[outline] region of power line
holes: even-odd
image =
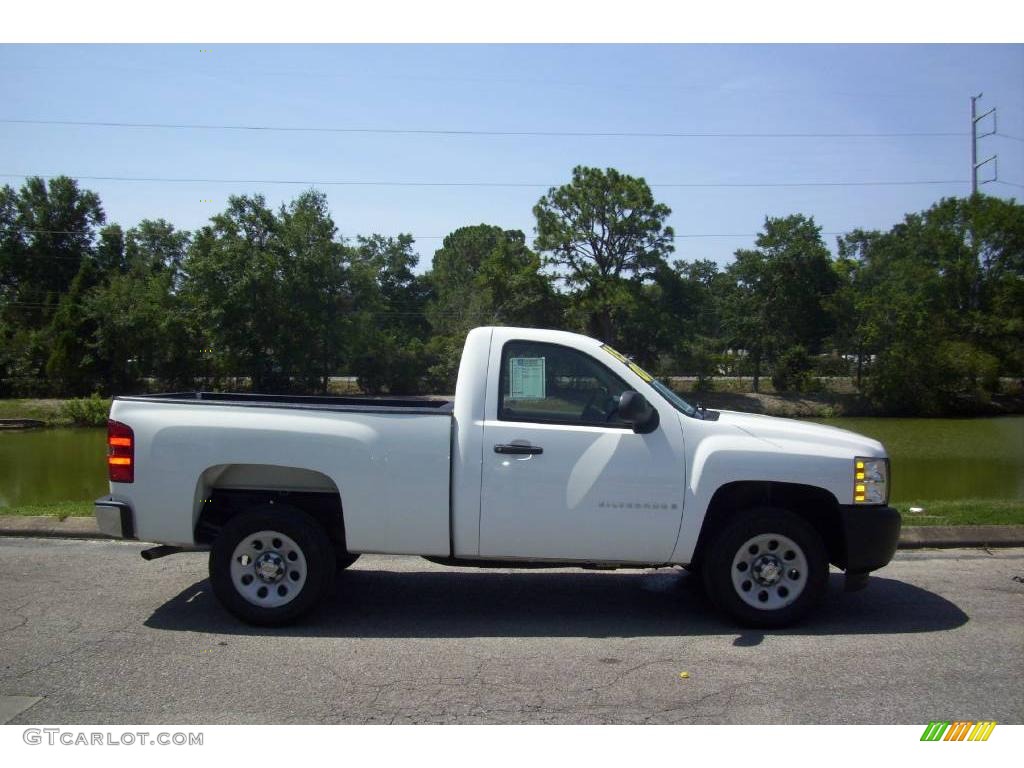
[[[679,234],[672,235],[673,239],[755,237],[761,233],[701,233]],[[12,227],[12,231],[36,234],[65,234],[74,235],[89,234],[78,230],[17,229]],[[398,233],[405,234],[416,240],[435,239],[444,239],[449,235],[419,235],[408,233]],[[846,233],[838,231],[822,231],[821,235],[840,235]],[[360,237],[360,235],[352,235],[348,239]],[[122,230],[123,235],[130,230]],[[175,230],[180,233],[188,230]],[[397,237],[397,235],[384,237]]]
[[[50,179],[62,176],[93,181],[115,181],[138,182],[295,185],[312,186],[368,186],[403,187],[536,188],[548,188],[562,186],[556,183],[510,182],[470,182],[347,180],[236,179],[204,178],[133,177],[127,176],[94,176],[71,174],[26,174],[0,173],[1,178],[28,178],[33,176]],[[757,188],[903,186],[968,184],[968,179],[936,179],[932,180],[886,180],[835,182],[829,181],[807,182],[779,182],[657,183],[649,183],[649,187],[666,188]]]
[[[993,136],[1005,138],[1024,143],[1024,138],[998,131],[992,134]]]
[[[316,78],[339,80],[374,80],[428,82],[491,83],[534,86],[539,85],[606,90],[610,88],[635,90],[636,84],[633,80],[606,80],[596,81],[529,78],[493,77],[436,74],[432,75],[412,75],[338,71],[226,69],[219,68],[214,70],[190,71],[191,75],[219,79],[224,76],[259,77],[296,77],[305,79]],[[704,84],[685,84],[665,82],[663,86],[673,91],[709,93],[725,96],[748,97],[753,94],[795,94],[814,97],[831,95],[870,99],[876,98],[934,100],[947,98],[941,94],[912,91],[901,92],[853,91],[825,89],[763,87],[751,88]],[[88,62],[89,69],[102,69],[133,73],[182,74],[181,67],[137,67]],[[49,72],[82,71],[79,67],[14,64],[9,69]]]
[[[231,124],[154,123],[103,121],[40,120],[28,119],[0,118],[0,123],[11,124],[149,129],[222,130],[272,132],[300,132],[395,135],[503,136],[629,138],[911,138],[944,137],[964,137],[967,133],[950,131],[871,132],[666,132],[620,131],[558,131],[400,128],[250,125]]]

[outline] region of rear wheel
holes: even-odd
[[[312,609],[329,589],[335,574],[335,554],[326,532],[311,516],[299,509],[282,505],[266,505],[233,517],[224,527],[215,541],[210,556],[210,578],[214,593],[227,610],[248,623],[271,626],[289,623]]]
[[[798,620],[819,603],[826,590],[828,575],[828,560],[824,546],[818,533],[801,518],[785,510],[762,508],[744,513],[714,540],[702,565],[707,593],[716,606],[746,626],[769,628],[785,626]]]

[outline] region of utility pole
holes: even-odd
[[[978,170],[991,161],[994,165],[994,176],[990,179],[982,180],[982,184],[996,180],[998,176],[998,170],[997,155],[993,155],[979,163],[977,159],[978,139],[996,134],[996,107],[981,115],[977,115],[977,101],[984,95],[980,93],[971,97],[971,170],[972,196],[978,193]],[[990,114],[993,116],[993,126],[991,131],[979,135],[977,131],[978,123]]]

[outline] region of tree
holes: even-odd
[[[828,298],[838,287],[838,279],[832,267],[830,254],[821,238],[821,231],[812,218],[797,214],[781,218],[766,218],[763,232],[757,236],[755,249],[739,249],[727,271],[734,283],[726,302],[726,326],[731,344],[747,350],[753,369],[754,391],[758,391],[762,362],[771,362],[788,349],[801,345],[807,352],[815,353],[832,330],[832,320],[827,307]]]
[[[96,228],[105,218],[98,196],[92,192],[80,189],[73,179],[61,175],[47,182],[39,177],[29,177],[18,191],[7,185],[0,190],[0,324],[5,328],[2,341],[11,351],[5,357],[7,374],[27,384],[24,392],[49,393],[55,388],[51,376],[69,384],[78,375],[72,370],[79,365],[81,349],[72,337],[77,323],[77,305],[99,277],[93,263]],[[74,387],[82,386],[82,380],[76,379]]]
[[[537,235],[534,247],[547,255],[546,263],[570,289],[579,289],[573,300],[586,319],[591,333],[610,343],[615,343],[616,321],[632,297],[628,281],[641,282],[674,250],[672,228],[664,225],[671,211],[665,204],[656,203],[645,179],[628,176],[610,168],[606,170],[576,166],[571,183],[549,190],[534,207]]]
[[[722,310],[723,296],[729,280],[714,261],[699,260],[691,263],[675,262],[674,271],[680,282],[674,302],[677,334],[674,344],[677,370],[688,370],[697,376],[697,389],[709,388],[710,380],[718,371],[725,351],[722,339]]]
[[[350,250],[337,237],[336,226],[328,211],[326,195],[310,190],[281,208],[279,214],[282,255],[281,280],[283,324],[280,329],[281,338],[278,345],[282,368],[297,378],[300,387],[306,390],[318,389],[326,394],[329,389],[329,376],[351,349],[352,321],[350,316],[353,304],[349,275]]]
[[[861,357],[871,358],[865,392],[884,412],[934,415],[952,411],[960,413],[984,403],[998,387],[998,374],[1019,375],[1024,372],[1024,314],[1024,207],[1010,201],[976,196],[965,199],[944,199],[925,212],[909,214],[887,233],[854,231],[840,239],[840,265],[849,278],[838,294],[852,318],[838,324],[837,338]]]
[[[61,175],[47,182],[39,177],[29,177],[16,195],[10,187],[4,189],[0,206],[9,233],[5,240],[2,268],[6,283],[13,288],[10,300],[42,306],[46,311],[34,314],[34,326],[40,327],[46,324],[56,309],[60,296],[69,289],[84,260],[92,257],[96,228],[106,220],[97,193],[80,189],[76,181]]]
[[[279,236],[279,222],[262,195],[230,197],[226,211],[211,217],[211,222],[196,233],[185,262],[186,279],[182,289],[191,309],[201,319],[202,349],[212,349],[214,371],[221,375],[247,373],[254,391],[285,386],[279,364],[280,329],[284,318],[281,290],[282,248]]]
[[[473,327],[488,325],[510,325],[552,328],[561,324],[561,305],[549,278],[540,272],[541,259],[525,245],[525,237],[520,230],[504,230],[496,226],[482,224],[460,228],[448,235],[434,255],[432,269],[427,278],[432,292],[426,311],[433,334],[428,350],[436,360],[431,369],[432,385],[448,392],[453,391],[459,358],[466,334]]]
[[[177,230],[172,224],[163,219],[151,220],[147,219],[142,221],[135,227],[129,230],[125,239],[124,254],[126,268],[137,268],[150,273],[168,272],[172,275],[175,288],[180,281],[182,268],[190,241],[190,233]]]
[[[402,234],[394,238],[380,236],[360,237],[352,255],[353,285],[357,347],[354,353],[354,361],[361,389],[375,394],[381,392],[414,394],[421,390],[426,366],[425,340],[429,332],[425,311],[428,295],[426,280],[412,272],[418,262],[411,235]]]

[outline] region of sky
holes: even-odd
[[[984,184],[982,191],[1008,199],[1024,195],[1024,45],[195,45],[0,45],[0,182],[19,186],[27,175],[69,174],[100,195],[108,221],[130,227],[147,218],[163,218],[192,231],[225,206],[228,195],[262,193],[275,208],[311,186],[325,191],[340,236],[413,233],[424,270],[444,235],[461,226],[484,223],[522,230],[534,240],[532,207],[548,187],[568,182],[574,165],[609,167],[648,180],[657,199],[673,209],[668,222],[677,233],[675,258],[729,263],[736,248],[750,247],[766,216],[812,215],[834,248],[835,234],[857,228],[885,228],[947,196],[970,193],[970,96],[983,92],[979,112],[996,106],[999,134],[980,140],[979,160],[998,153],[999,183]],[[7,121],[58,121],[316,128],[383,129],[389,132],[289,131],[39,124]],[[485,132],[541,133],[896,134],[953,133],[945,136],[662,136],[494,135]],[[743,186],[824,182],[837,186]],[[415,131],[479,131],[483,134],[430,134]],[[331,182],[396,182],[400,185],[325,184]],[[84,177],[154,178],[145,182]],[[862,182],[944,182],[923,184],[866,184]],[[482,186],[431,186],[479,182]],[[158,179],[230,180],[176,182]]]

